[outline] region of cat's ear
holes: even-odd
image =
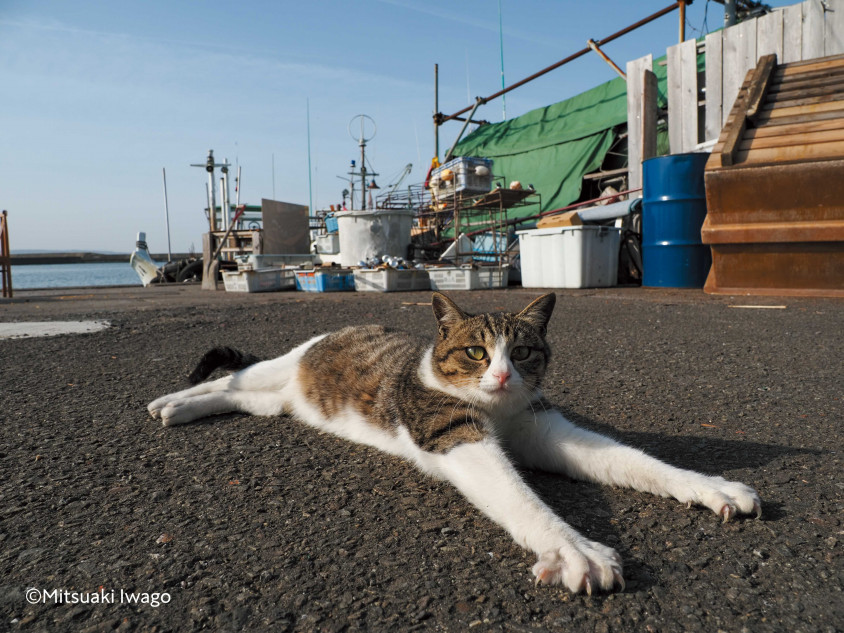
[[[553,311],[557,296],[553,293],[549,293],[536,299],[517,315],[520,318],[529,322],[541,332],[543,337],[547,330],[547,325]]]
[[[466,319],[468,315],[459,308],[451,299],[440,293],[434,292],[432,296],[432,304],[434,314],[438,321],[439,334],[444,337],[447,333],[448,329],[460,322]]]

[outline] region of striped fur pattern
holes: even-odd
[[[440,337],[432,352],[430,366],[437,381],[450,387],[447,392],[425,383],[418,370],[429,343],[377,326],[347,328],[325,338],[308,351],[300,363],[299,378],[307,398],[318,406],[321,415],[330,418],[349,408],[380,428],[393,432],[403,427],[419,447],[427,451],[444,452],[463,442],[480,440],[492,430],[491,418],[494,408],[504,406],[528,409],[536,398],[551,353],[538,327],[524,315],[504,314],[469,316],[444,297],[434,304],[442,308]],[[529,347],[528,357],[517,361],[510,358],[510,349]],[[472,359],[465,351],[472,346],[481,348],[486,352],[480,360]],[[504,385],[491,375],[499,368],[494,361],[510,376]],[[532,310],[547,310],[548,316],[553,305],[552,294]]]
[[[158,398],[147,409],[167,427],[234,410],[267,417],[288,414],[312,426],[407,459],[429,475],[452,482],[476,507],[508,531],[519,544],[537,553],[533,573],[537,583],[560,584],[575,592],[623,587],[621,559],[614,550],[582,536],[551,511],[523,481],[517,468],[536,468],[605,484],[628,487],[707,506],[726,521],[738,514],[762,513],[758,494],[743,484],[676,468],[608,438],[576,427],[543,399],[540,389],[551,354],[544,335],[556,301],[552,293],[538,298],[517,314],[469,314],[441,293],[434,293],[432,301],[437,331],[433,344],[380,326],[352,327],[316,337],[276,359],[262,361],[228,348],[218,348],[206,354],[191,377],[200,381],[218,368],[239,369],[233,374]]]

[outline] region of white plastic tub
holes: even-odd
[[[354,275],[355,291],[362,291],[386,292],[424,290],[430,289],[430,280],[428,271],[416,269],[399,270],[395,269],[356,269]]]
[[[538,229],[518,232],[521,263],[522,286],[532,288],[579,288],[616,286],[617,280],[621,228],[584,225],[579,226]]]
[[[356,210],[335,213],[338,224],[340,255],[340,264],[345,267],[358,266],[360,262],[377,256],[388,255],[396,257],[405,257],[410,240],[413,216],[413,211],[409,209],[377,209],[370,211]]]
[[[496,266],[478,267],[469,265],[457,267],[444,267],[428,268],[430,279],[430,289],[435,290],[470,290],[506,287],[509,276],[509,266],[505,265],[501,267]]]
[[[295,269],[285,269],[272,267],[252,270],[222,271],[225,290],[229,292],[268,292],[296,288]]]

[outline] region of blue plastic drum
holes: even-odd
[[[704,285],[711,263],[710,248],[701,243],[701,228],[706,215],[706,206],[704,180],[704,167],[709,157],[708,153],[687,153],[654,158],[643,162],[643,201],[642,232],[643,286],[700,288]]]

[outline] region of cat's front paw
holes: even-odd
[[[617,583],[623,592],[625,586],[622,574],[621,558],[615,550],[592,541],[588,541],[573,546],[568,545],[542,553],[532,569],[537,585],[542,584],[551,585],[562,584],[575,593],[585,592],[590,596],[594,590],[612,591]]]
[[[160,419],[161,415],[161,410],[173,399],[172,395],[168,394],[157,399],[151,402],[147,405],[147,409],[153,419]]]
[[[761,499],[754,489],[742,483],[728,481],[720,477],[709,477],[706,483],[697,493],[698,501],[723,518],[723,522],[727,522],[739,514],[754,514],[758,519],[762,513]]]

